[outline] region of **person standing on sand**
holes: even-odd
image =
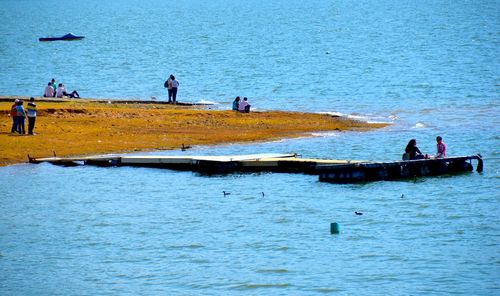
[[[178,86],[179,86],[179,82],[176,80],[175,76],[171,75],[170,77],[172,80],[172,93],[173,103],[175,104],[178,102],[176,101]]]
[[[171,103],[172,101],[172,76],[174,75],[170,74],[169,78],[165,81],[164,86],[165,87],[167,88],[168,94],[168,103]]]
[[[17,104],[19,101],[19,99],[15,99],[15,101],[13,105],[11,106],[11,110],[10,115],[12,118],[13,122],[11,130],[11,133],[15,133],[17,130],[17,111],[16,106],[17,108]]]
[[[17,128],[17,132],[20,134],[25,134],[25,125],[26,113],[23,106],[23,102],[24,101],[20,100],[16,103],[16,110]]]
[[[45,86],[44,95],[42,96],[47,97],[53,97],[55,95],[55,91],[52,86],[51,82],[50,81],[46,87]]]
[[[33,130],[35,125],[36,117],[36,104],[34,103],[34,99],[35,98],[31,97],[26,109],[27,114],[28,118],[28,134],[30,135],[34,135]]]

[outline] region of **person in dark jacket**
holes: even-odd
[[[26,109],[26,111],[28,119],[28,134],[30,135],[34,135],[34,132],[33,132],[35,124],[37,112],[36,111],[36,105],[33,97],[31,97]]]
[[[408,160],[423,159],[427,159],[428,157],[428,155],[423,155],[419,149],[416,145],[417,143],[415,139],[411,139],[407,145],[405,149],[405,153],[403,156],[403,160]]]

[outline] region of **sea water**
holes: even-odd
[[[401,181],[340,185],[319,182],[317,176],[272,173],[202,176],[194,173],[144,168],[59,167],[48,164],[33,165],[23,164],[0,168],[0,295],[234,295],[312,295],[317,294],[374,295],[430,295],[434,294],[497,295],[500,289],[499,98],[499,1],[221,1],[66,1],[0,0],[0,95],[40,96],[46,83],[53,78],[85,97],[166,100],[163,82],[170,73],[180,80],[179,101],[212,102],[217,109],[229,109],[234,96],[247,96],[253,109],[328,112],[362,120],[392,123],[388,128],[369,132],[315,133],[303,138],[262,143],[196,147],[186,152],[172,151],[154,153],[164,155],[211,155],[292,152],[308,157],[372,160],[399,160],[408,140],[415,137],[422,152],[435,153],[435,136],[442,135],[450,156],[481,153],[485,162],[484,172]],[[79,42],[38,42],[38,37],[61,36],[69,32],[86,37]],[[330,235],[330,226],[334,221],[340,224],[340,235]]]

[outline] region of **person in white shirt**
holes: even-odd
[[[45,88],[44,93],[44,97],[53,97],[54,95],[54,90],[50,81],[47,86]]]
[[[172,95],[173,103],[176,104],[176,100],[177,92],[179,84],[179,82],[174,78],[176,77],[172,75],[169,77],[173,80],[171,81],[172,89]]]
[[[56,97],[58,98],[62,98],[63,96],[67,96],[71,98],[80,98],[80,97],[77,91],[75,89],[73,92],[69,93],[67,93],[65,88],[63,84],[61,83],[59,83],[58,87],[56,90]]]
[[[238,110],[239,112],[248,113],[250,112],[250,106],[251,106],[248,102],[248,101],[247,97],[244,97],[243,101],[240,102],[238,108]]]

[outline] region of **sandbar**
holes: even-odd
[[[29,154],[31,157],[64,156],[76,156],[179,149],[183,146],[212,145],[230,143],[258,142],[307,136],[314,132],[339,131],[365,131],[384,127],[388,125],[384,123],[370,123],[326,114],[277,111],[260,111],[248,113],[240,113],[229,110],[212,110],[206,106],[171,105],[153,101],[134,102],[121,100],[67,99],[46,100],[42,98],[35,98],[38,112],[33,136],[15,134],[11,133],[12,120],[10,116],[10,109],[16,97],[0,97],[0,166],[26,162]],[[26,108],[27,98],[23,96],[24,105]]]

